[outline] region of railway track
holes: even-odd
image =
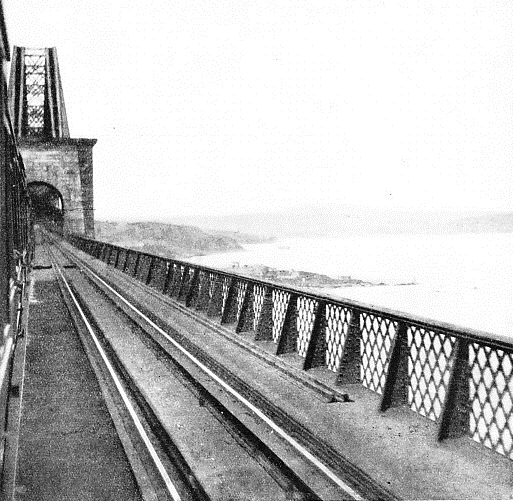
[[[137,478],[144,499],[169,499],[314,500],[368,499],[383,497],[370,482],[365,489],[354,488],[356,483],[365,487],[365,478],[351,484],[336,470],[288,433],[280,420],[273,420],[264,402],[258,407],[221,371],[214,371],[199,357],[180,344],[84,263],[54,242],[46,247],[65,299],[104,393],[115,424]]]

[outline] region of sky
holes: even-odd
[[[305,206],[343,205],[426,210],[513,210],[513,1],[448,1],[203,0],[110,0],[3,0],[11,45],[57,48],[71,137],[98,138],[93,157],[96,219],[165,220],[187,215],[216,215],[273,211]]]

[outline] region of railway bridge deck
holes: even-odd
[[[39,243],[32,278],[28,333],[18,344],[14,375],[19,379],[21,406],[21,433],[13,431],[10,446],[10,496],[14,499],[507,499],[511,497],[511,461],[504,452],[506,441],[501,430],[502,455],[478,442],[468,429],[469,414],[458,431],[453,421],[459,393],[466,385],[468,401],[479,398],[472,390],[467,369],[464,385],[456,386],[458,360],[455,333],[449,330],[446,341],[439,325],[430,327],[430,345],[423,341],[417,349],[428,362],[421,368],[428,388],[441,371],[435,403],[428,403],[429,389],[424,392],[424,412],[415,412],[415,391],[424,383],[412,383],[418,362],[410,360],[415,338],[408,326],[406,368],[398,352],[403,320],[384,310],[369,323],[363,318],[371,313],[358,304],[358,323],[346,308],[339,337],[346,337],[334,371],[325,356],[333,348],[325,343],[312,349],[318,330],[329,335],[334,324],[318,312],[340,306],[317,296],[305,349],[301,350],[303,306],[309,294],[252,281],[198,268],[78,238],[72,242]],[[154,452],[149,452],[103,365],[90,338],[95,333],[140,419]],[[371,335],[365,329],[388,316],[396,323],[389,348],[381,328]],[[371,336],[387,356],[381,368],[379,351],[372,363],[365,359],[366,346]],[[436,354],[437,364],[431,364],[436,344],[448,345]],[[499,396],[501,406],[510,385],[508,381]],[[356,333],[356,360],[349,349]],[[366,380],[366,371],[383,372]],[[289,295],[281,311],[280,296]],[[438,361],[445,356],[445,367]]]

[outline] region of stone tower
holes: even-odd
[[[33,210],[36,221],[67,233],[72,232],[94,237],[93,168],[92,149],[97,139],[74,138],[70,137],[56,51],[56,48],[32,49],[14,46],[8,94],[10,111],[14,130],[25,166]]]

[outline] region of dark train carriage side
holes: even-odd
[[[2,125],[0,132],[0,317],[0,491],[1,499],[7,474],[6,465],[6,437],[12,418],[12,409],[19,404],[14,397],[16,393],[12,387],[12,372],[17,343],[26,328],[24,318],[28,299],[27,286],[31,254],[30,240],[30,208],[23,162],[18,149],[8,113],[6,67],[10,52],[3,12],[3,7],[0,2],[0,55],[2,62],[2,69],[0,77],[0,110],[2,117]]]

